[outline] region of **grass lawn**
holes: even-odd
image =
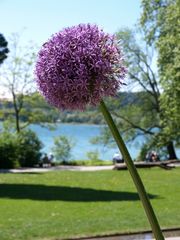
[[[34,174],[0,174],[0,240],[28,240],[32,239],[45,240],[59,239],[71,237],[95,235],[122,232],[126,232],[150,229],[137,194],[128,172],[129,171],[109,171],[87,172],[73,172],[67,171],[53,172]],[[157,168],[153,169],[144,169],[138,170],[143,179],[145,185],[162,227],[180,227],[180,168],[169,171]]]

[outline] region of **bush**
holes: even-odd
[[[74,146],[74,142],[73,144],[72,140],[65,136],[59,136],[54,138],[54,145],[55,145],[52,149],[53,152],[57,161],[63,162],[65,165],[67,161],[71,159],[71,155],[72,147]]]
[[[0,168],[9,169],[9,168],[26,167],[32,167],[37,164],[40,160],[41,155],[40,151],[42,147],[42,144],[37,137],[35,133],[30,130],[25,130],[19,133],[19,134],[15,133],[12,131],[8,132],[5,128],[1,133],[0,138]]]
[[[150,148],[148,144],[144,144],[141,148],[138,156],[137,157],[136,161],[145,161],[146,160],[146,156],[147,154],[150,150]]]
[[[0,136],[0,168],[6,169],[19,167],[18,156],[17,150],[18,146],[17,141],[17,136],[14,134],[6,132],[2,132]]]
[[[25,130],[18,134],[18,156],[19,162],[21,167],[32,167],[40,162],[41,154],[40,149],[41,151],[42,145],[42,144],[40,140],[39,140],[37,136],[33,131],[29,130]]]
[[[93,162],[94,161],[95,162],[100,160],[99,155],[99,154],[98,150],[94,151],[90,151],[86,153],[86,155],[88,159],[89,160]]]

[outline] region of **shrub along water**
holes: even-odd
[[[0,168],[4,168],[6,169],[11,168],[15,168],[19,166],[17,150],[18,146],[17,137],[15,134],[4,131],[4,132],[1,133],[0,138]]]
[[[26,167],[32,167],[35,165],[40,161],[42,144],[41,142],[33,131],[29,130],[24,130],[22,131],[18,134],[4,130],[1,134],[0,137],[0,153],[1,151],[0,160],[0,168],[9,169],[7,168]]]

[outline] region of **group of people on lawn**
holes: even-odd
[[[146,162],[156,162],[160,160],[159,156],[156,151],[151,151],[147,153],[146,156],[146,160],[145,158]]]
[[[151,151],[147,153],[145,159],[146,162],[156,162],[160,160],[159,156],[156,151]],[[116,152],[113,156],[113,164],[120,163],[124,163],[124,160],[121,154],[117,152],[117,154]]]
[[[46,152],[43,157],[42,157],[40,162],[39,165],[41,167],[50,167],[54,165],[54,155],[51,153],[48,155]]]
[[[46,152],[39,163],[40,168],[41,167],[50,167],[54,165],[54,157],[52,153],[49,154],[49,157]],[[148,162],[155,162],[160,160],[159,157],[159,156],[156,151],[151,151],[146,154],[146,156],[145,161]],[[121,154],[117,152],[113,156],[113,164],[120,163],[124,163],[124,160]]]

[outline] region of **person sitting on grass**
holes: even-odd
[[[49,159],[49,164],[50,166],[54,166],[55,165],[54,160],[54,156],[51,152],[49,155],[48,161]]]
[[[42,167],[48,167],[49,165],[49,159],[47,154],[45,153],[43,158],[42,159],[42,163],[43,163]]]
[[[123,163],[124,161],[121,154],[118,152],[116,152],[113,156],[113,164],[119,163]]]

